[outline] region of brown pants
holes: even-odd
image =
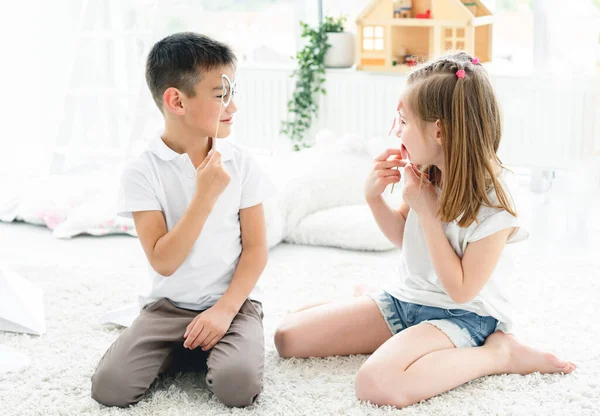
[[[200,347],[190,350],[183,348],[183,335],[187,326],[200,312],[178,308],[167,299],[162,299],[145,307],[130,327],[123,332],[103,356],[92,378],[92,398],[103,405],[125,407],[140,401],[147,390],[160,374],[166,371],[196,371],[202,367],[206,369],[206,382],[208,387],[224,405],[240,407],[252,404],[262,388],[262,379],[264,363],[264,339],[262,321],[262,307],[260,303],[246,300],[223,338],[208,352],[202,351]]]

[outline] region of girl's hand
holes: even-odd
[[[406,182],[403,188],[402,193],[403,201],[407,203],[413,211],[417,213],[421,217],[436,217],[439,203],[438,198],[433,185],[430,181],[428,175],[420,172],[414,164],[408,164],[405,168]]]
[[[364,189],[366,202],[370,202],[378,198],[384,191],[386,187],[390,184],[399,182],[401,177],[400,171],[397,168],[405,166],[408,162],[402,159],[402,154],[400,149],[394,149],[390,148],[376,158],[375,158],[373,170],[370,173],[367,178]],[[395,155],[394,159],[388,160],[388,159],[391,155]]]

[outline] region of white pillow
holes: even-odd
[[[301,151],[273,155],[255,154],[258,162],[277,187],[284,240],[306,244],[321,244],[364,250],[378,250],[392,248],[391,243],[380,240],[385,238],[378,229],[366,205],[368,216],[346,217],[346,221],[340,223],[334,218],[337,229],[336,235],[347,235],[353,238],[357,234],[351,230],[365,228],[374,238],[361,241],[340,242],[337,238],[328,237],[324,238],[320,227],[312,228],[313,221],[317,221],[321,218],[320,211],[364,204],[364,184],[367,176],[373,165],[373,158],[389,147],[397,143],[382,138],[372,138],[365,140],[353,135],[347,135],[339,137],[328,131],[323,131],[317,134],[315,147]],[[398,186],[393,196],[388,199],[392,206],[397,206],[401,192]],[[352,213],[355,208],[341,209],[341,213]]]
[[[32,179],[23,184],[19,195],[14,194],[12,198],[13,204],[18,198],[18,204],[14,213],[5,217],[6,221],[18,220],[38,225],[44,225],[51,229],[53,229],[65,220],[71,210],[83,202],[100,188],[100,184],[104,178],[96,177],[90,177],[57,175],[43,178]]]
[[[85,234],[96,236],[100,236],[116,234],[125,234],[137,237],[133,219],[117,216],[117,200],[118,194],[117,185],[109,180],[109,185],[100,193],[90,198],[82,204],[71,210],[66,220],[56,227],[53,232],[53,236],[60,239],[68,239],[78,235]],[[266,220],[267,236],[267,242],[269,249],[283,241],[283,228],[279,202],[276,198],[271,198],[263,203]]]
[[[286,181],[285,176],[280,173],[284,164],[283,159],[263,152],[253,151],[252,153],[261,169],[269,178],[277,190],[277,193],[267,200],[263,202],[267,233],[267,243],[269,250],[284,240],[284,220],[280,204],[281,192]]]
[[[73,209],[69,214],[66,220],[56,227],[53,232],[53,236],[60,239],[67,239],[77,235],[86,234],[95,236],[99,236],[115,234],[125,234],[133,236],[137,236],[133,220],[134,219],[117,216],[117,199],[118,193],[115,182],[109,181],[110,185],[103,191],[90,198],[82,204]]]
[[[267,236],[267,247],[270,249],[282,242],[284,237],[283,232],[284,232],[283,221],[279,204],[279,199],[276,197],[272,197],[263,203],[265,218]]]
[[[11,222],[16,219],[18,207],[22,197],[23,182],[20,183],[13,178],[7,177],[1,177],[0,181],[2,184],[2,192],[0,192],[0,221],[5,222]]]
[[[328,246],[354,250],[373,251],[393,250],[394,246],[381,232],[367,204],[329,208],[312,214],[303,219],[300,223],[288,236],[286,240],[292,243],[309,245]]]
[[[339,154],[321,153],[316,149],[307,149],[300,152],[290,159],[285,174],[289,175],[287,183],[280,196],[285,228],[285,235],[290,236],[303,219],[314,213],[325,209],[348,205],[364,203],[363,185],[372,163],[369,159],[351,154]]]

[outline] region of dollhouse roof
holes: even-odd
[[[415,18],[397,19],[383,19],[369,17],[376,6],[388,3],[392,12],[392,0],[371,0],[358,17],[357,24],[372,23],[385,24],[395,26],[431,26],[440,21],[447,21],[452,24],[468,24],[479,25],[491,23],[491,11],[479,0],[473,0],[472,2],[477,4],[477,16],[474,16],[460,0],[430,0],[432,19],[419,19]],[[413,5],[418,1],[414,0]]]
[[[368,4],[363,10],[357,18],[357,22],[359,22],[368,17],[368,16],[375,7],[383,1],[390,2],[390,0],[371,0]]]

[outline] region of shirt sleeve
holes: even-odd
[[[240,209],[248,208],[259,204],[276,194],[276,188],[265,172],[260,167],[253,156],[246,151],[244,157],[244,162],[242,168],[242,193],[240,205]]]
[[[140,169],[133,167],[127,167],[124,171],[121,177],[120,186],[117,202],[117,215],[124,217],[131,218],[133,212],[139,211],[162,210],[161,206],[159,202],[149,179]]]
[[[473,229],[469,231],[466,237],[466,242],[471,243],[480,240],[504,229],[515,227],[515,230],[506,243],[515,243],[527,239],[529,235],[527,231],[521,226],[519,219],[511,214],[507,211],[502,209],[496,209],[486,208],[494,211],[490,215],[486,216],[484,220],[477,224]]]

